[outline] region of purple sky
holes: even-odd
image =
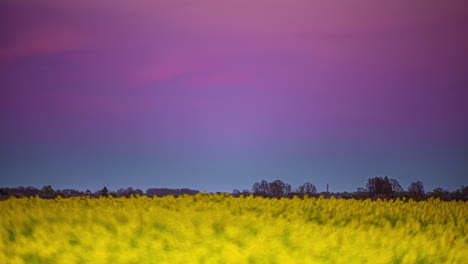
[[[98,189],[105,185],[111,189],[129,186],[145,189],[149,187],[188,187],[210,191],[225,191],[248,188],[256,181],[280,179],[295,186],[307,181],[315,183],[321,192],[329,182],[333,191],[353,190],[365,184],[367,178],[385,175],[399,180],[405,188],[413,181],[422,180],[429,191],[438,186],[453,190],[468,182],[468,8],[465,0],[324,1],[304,0],[156,0],[89,0],[73,1],[51,0],[3,0],[0,5],[0,186],[41,186],[50,184],[58,188]]]

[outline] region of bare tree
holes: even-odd
[[[390,179],[390,181],[393,193],[394,192],[403,192],[404,190],[400,184],[396,179]]]
[[[390,179],[386,176],[384,177],[376,177],[368,179],[368,184],[367,182],[366,188],[369,192],[369,195],[374,197],[377,196],[381,196],[385,197],[392,196],[393,194],[392,183],[391,185]]]
[[[288,196],[292,191],[292,187],[291,185],[286,183],[285,185],[285,189],[284,189],[285,191],[284,196]]]
[[[265,193],[267,197],[268,196],[271,196],[271,192],[270,185],[266,180],[262,180],[260,184],[261,191]]]
[[[309,194],[307,195],[317,194],[317,190],[316,186],[309,182],[307,182],[302,185],[298,187],[298,192],[302,194]]]
[[[450,192],[447,190],[442,189],[444,188],[435,188],[430,194],[430,196],[434,198],[438,198],[442,200],[450,200]]]
[[[135,191],[133,187],[129,187],[127,188],[121,188],[116,191],[117,196],[121,197],[122,196],[128,197],[133,194],[135,194]]]
[[[425,192],[423,184],[421,181],[417,181],[412,183],[411,183],[409,187],[408,186],[408,191],[411,197],[416,199],[420,199],[424,198],[425,194]]]
[[[285,196],[286,192],[286,186],[284,182],[280,180],[276,180],[270,183],[270,196],[275,197],[281,197]]]
[[[262,191],[262,190],[261,186],[259,182],[255,182],[252,187],[252,193],[253,193],[257,195]]]
[[[259,182],[254,183],[252,187],[252,191],[254,195],[262,196],[267,197],[283,197],[288,195],[292,190],[291,184],[287,184],[280,180],[276,180],[270,183],[265,180],[262,180],[259,184]]]
[[[263,179],[260,183],[258,182],[254,183],[252,187],[252,192],[254,195],[267,197],[270,196],[270,186],[268,182],[264,180]]]

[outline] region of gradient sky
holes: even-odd
[[[332,191],[353,191],[364,185],[369,177],[386,176],[398,179],[404,188],[417,179],[423,181],[427,191],[439,186],[453,191],[468,182],[468,6],[465,0],[381,0],[330,1],[322,0],[79,0],[1,0],[0,6],[0,186],[42,186],[50,183],[54,188],[99,189],[105,185],[110,189],[132,186],[144,190],[149,187],[190,188],[211,191],[227,191],[249,188],[255,181],[280,179],[296,187],[306,181],[313,182],[321,192],[328,182]]]

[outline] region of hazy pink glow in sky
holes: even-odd
[[[196,0],[72,1],[50,0],[7,0],[0,3],[0,105],[3,128],[0,140],[14,149],[42,146],[44,153],[55,147],[66,149],[87,146],[116,151],[111,146],[124,145],[129,152],[163,146],[172,149],[213,147],[215,152],[283,153],[285,147],[309,146],[359,154],[360,148],[400,152],[423,153],[429,148],[436,154],[440,148],[458,152],[468,147],[467,103],[468,59],[468,8],[465,0],[376,1],[372,0],[340,1],[283,0]],[[391,176],[412,179],[407,172],[384,166],[373,171],[355,171],[357,182],[376,173],[400,174]],[[443,166],[452,168],[457,177],[468,174],[468,168],[459,162]],[[467,158],[466,151],[456,155],[459,161]],[[7,172],[13,175],[21,173],[14,168]],[[238,182],[258,180],[252,176]],[[329,160],[338,159],[332,154],[326,154]],[[331,178],[336,177],[339,172],[329,172]],[[306,173],[315,173],[310,167]],[[323,167],[321,173],[329,173]]]

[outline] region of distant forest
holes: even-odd
[[[397,180],[386,177],[369,178],[365,187],[359,188],[354,192],[318,192],[316,186],[308,181],[295,189],[293,189],[291,185],[280,180],[276,180],[271,182],[264,180],[254,183],[251,189],[245,189],[241,191],[236,189],[230,194],[236,197],[243,197],[251,195],[272,198],[292,198],[296,196],[300,198],[309,197],[318,197],[322,196],[326,198],[332,197],[350,199],[388,199],[403,198],[417,200],[424,200],[430,198],[437,198],[448,201],[455,200],[468,201],[468,186],[462,186],[458,189],[451,192],[442,188],[436,188],[432,191],[426,192],[424,185],[421,181],[412,182],[405,190]],[[92,197],[108,196],[119,197],[141,196],[145,195],[149,197],[161,197],[169,195],[177,196],[184,195],[195,195],[200,191],[186,188],[179,189],[161,188],[150,188],[145,191],[131,187],[119,189],[115,191],[111,191],[106,187],[96,191],[87,190],[83,191],[71,189],[59,189],[55,190],[50,184],[40,189],[31,186],[10,188],[4,187],[0,189],[0,200],[12,197],[31,197],[38,196],[42,198],[71,197],[87,196]]]

